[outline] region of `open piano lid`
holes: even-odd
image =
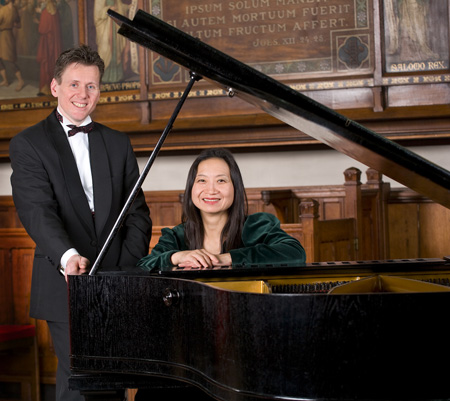
[[[179,64],[194,73],[252,104],[289,125],[370,167],[441,204],[450,209],[450,172],[351,120],[262,73],[151,15],[139,10],[132,21],[112,10],[108,10],[108,14],[120,25],[119,33],[131,40]]]

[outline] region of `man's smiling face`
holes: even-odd
[[[87,66],[82,64],[74,63],[68,66],[62,74],[60,84],[54,78],[51,83],[51,89],[52,93],[58,100],[58,104],[61,114],[77,126],[81,124],[85,119],[89,115],[94,111],[100,97],[100,73],[97,66]]]

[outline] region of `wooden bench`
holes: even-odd
[[[36,335],[36,329],[34,325],[0,325],[0,354],[3,361],[7,359],[10,363],[2,363],[0,371],[0,382],[13,382],[20,383],[21,391],[21,400],[40,401],[40,395],[39,358]]]

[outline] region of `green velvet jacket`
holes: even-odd
[[[248,267],[259,264],[270,265],[299,266],[305,263],[306,257],[304,249],[298,240],[289,235],[281,229],[280,222],[274,215],[266,213],[256,213],[247,217],[243,228],[242,237],[243,247],[230,251],[233,267]],[[137,265],[148,271],[155,269],[162,270],[171,270],[173,266],[170,260],[172,254],[181,251],[188,250],[184,238],[184,223],[172,228],[163,228],[159,241],[150,254],[140,260]]]

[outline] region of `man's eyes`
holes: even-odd
[[[96,85],[88,85],[87,88],[90,91],[97,91],[98,89]],[[73,88],[78,88],[79,86],[79,84],[75,83],[73,83],[69,85]]]

